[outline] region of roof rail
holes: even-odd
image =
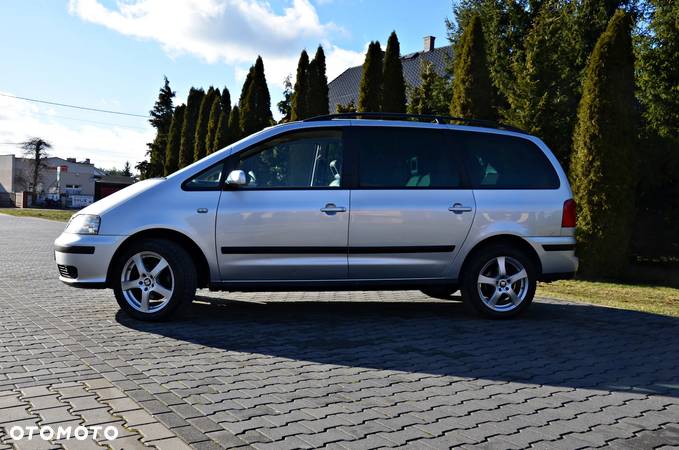
[[[410,120],[422,122],[443,123],[460,123],[464,125],[488,127],[527,134],[530,134],[526,131],[516,127],[489,120],[475,119],[436,115],[381,112],[350,112],[346,113],[339,113],[316,116],[302,120],[306,122],[323,121],[337,119],[368,119],[377,120],[381,119],[398,120]]]

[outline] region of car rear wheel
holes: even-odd
[[[501,244],[487,247],[472,255],[470,261],[465,266],[463,277],[462,293],[464,301],[473,311],[492,318],[506,318],[513,317],[525,311],[530,305],[534,297],[537,281],[537,273],[535,265],[531,257],[521,250],[509,245]]]
[[[183,306],[191,302],[195,295],[197,280],[196,271],[192,258],[182,247],[170,241],[158,239],[151,239],[133,243],[118,257],[113,275],[114,292],[119,306],[132,317],[142,320],[162,320],[168,318]]]

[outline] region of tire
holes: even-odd
[[[537,284],[537,271],[535,261],[525,252],[509,244],[494,244],[483,248],[471,255],[466,263],[462,277],[462,294],[464,303],[471,311],[486,317],[499,319],[514,317],[526,311],[532,302]],[[504,264],[504,276],[500,271],[501,264]]]
[[[178,312],[182,307],[188,305],[194,299],[197,285],[197,275],[195,265],[191,257],[184,248],[174,242],[162,239],[149,239],[133,243],[117,257],[112,274],[112,283],[116,299],[121,309],[133,318],[148,321],[158,321],[167,319]],[[159,267],[163,261],[168,265]],[[142,269],[138,270],[141,263]]]
[[[422,293],[432,298],[440,299],[445,300],[452,300],[452,296],[460,289],[456,286],[451,286],[432,287],[420,290]]]

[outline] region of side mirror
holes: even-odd
[[[226,184],[232,186],[243,186],[247,185],[247,178],[245,172],[242,170],[232,170],[228,175],[226,179]]]

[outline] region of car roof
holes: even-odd
[[[525,131],[517,127],[496,121],[490,120],[439,115],[378,112],[353,112],[349,113],[340,113],[317,116],[305,119],[303,122],[312,122],[353,119],[362,121],[369,120],[385,120],[412,123],[412,122],[427,123],[434,125],[456,124],[509,131],[525,134],[530,134]]]

